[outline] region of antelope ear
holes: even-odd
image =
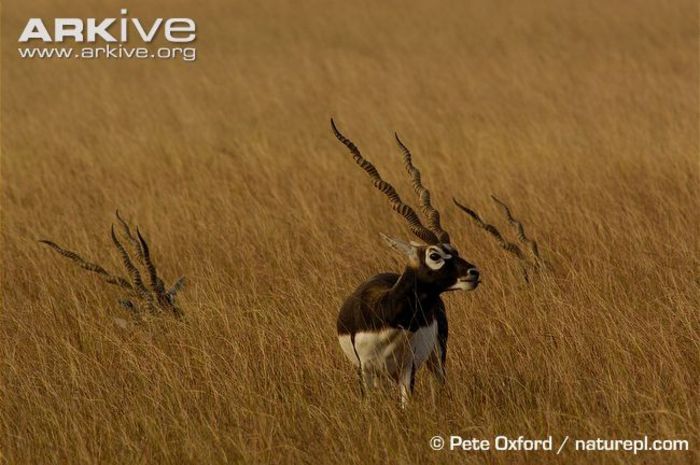
[[[380,233],[381,236],[387,244],[393,249],[409,257],[412,262],[418,262],[418,246],[415,244],[409,243],[398,239],[392,238],[382,233]]]

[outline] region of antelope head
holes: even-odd
[[[392,248],[407,257],[407,265],[414,273],[418,282],[429,287],[438,293],[455,290],[474,290],[480,282],[478,269],[461,257],[457,249],[451,242],[449,234],[440,225],[440,214],[432,205],[429,191],[423,186],[419,170],[413,165],[411,153],[395,134],[396,141],[403,154],[404,164],[420,203],[421,208],[427,220],[427,227],[423,224],[415,211],[401,200],[394,187],[383,179],[374,165],[365,159],[353,142],[340,133],[332,118],[331,126],[336,138],[348,148],[354,160],[369,176],[374,186],[388,198],[392,209],[398,213],[405,219],[410,230],[421,242],[409,242],[383,235],[385,242]]]
[[[76,253],[65,249],[53,242],[48,240],[39,241],[75,263],[80,267],[96,274],[104,281],[120,288],[125,292],[125,298],[120,300],[120,304],[138,316],[142,315],[144,311],[154,314],[165,312],[173,315],[178,318],[183,317],[183,312],[177,305],[175,299],[176,295],[184,286],[185,278],[181,277],[168,289],[159,275],[151,257],[148,244],[138,228],[133,232],[131,227],[120,215],[117,210],[116,215],[123,238],[128,242],[128,246],[123,245],[113,224],[111,230],[111,239],[120,257],[129,279],[108,272],[102,266],[87,261]],[[127,248],[131,249],[131,254],[135,255],[139,268],[134,262]],[[142,276],[142,271],[146,272],[148,279],[147,285]]]

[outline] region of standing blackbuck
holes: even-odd
[[[404,407],[413,390],[416,372],[425,362],[440,383],[444,383],[448,333],[448,323],[444,304],[440,296],[443,292],[457,290],[475,290],[479,284],[479,270],[459,256],[459,252],[451,243],[449,235],[441,226],[439,213],[432,205],[429,191],[423,186],[420,173],[412,162],[411,153],[396,135],[396,140],[402,152],[405,165],[427,221],[426,228],[414,210],[402,201],[394,188],[382,178],[376,168],[363,157],[353,142],[341,134],[331,118],[331,126],[336,138],[348,148],[355,161],[370,177],[374,186],[389,198],[392,209],[405,218],[411,232],[423,242],[407,242],[381,235],[390,247],[406,256],[407,260],[403,273],[381,273],[364,282],[344,301],[337,322],[339,342],[343,351],[357,368],[362,392],[375,385],[378,377],[388,377],[400,385],[401,403]]]
[[[149,246],[138,228],[133,232],[130,226],[122,218],[117,210],[116,215],[123,237],[128,242],[128,246],[137,257],[136,263],[148,274],[148,284],[144,283],[141,272],[132,259],[127,249],[120,241],[113,224],[111,230],[111,239],[119,254],[130,280],[111,274],[101,266],[87,261],[76,253],[65,249],[48,240],[39,241],[63,256],[69,259],[85,270],[93,272],[106,282],[120,288],[126,293],[126,297],[120,300],[121,305],[132,312],[139,320],[147,313],[152,314],[167,313],[179,318],[183,316],[183,312],[177,305],[175,301],[176,294],[184,287],[184,277],[179,278],[170,288],[166,288],[164,281],[158,274],[150,253]]]

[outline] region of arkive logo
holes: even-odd
[[[196,41],[196,24],[193,19],[184,17],[164,18],[160,17],[150,21],[145,21],[135,17],[129,17],[127,8],[122,8],[120,17],[100,18],[89,17],[85,18],[68,17],[54,18],[51,22],[40,18],[29,18],[18,39],[19,43],[31,45],[56,44],[64,45],[80,44],[85,46],[78,49],[63,47],[46,47],[22,48],[18,50],[21,58],[181,58],[186,61],[194,61],[196,55],[194,47],[169,46],[150,49],[144,46],[155,42],[173,44],[187,44]],[[135,47],[125,45],[134,43]],[[104,46],[98,47],[98,43]]]
[[[19,42],[27,42],[33,39],[37,39],[46,42],[64,42],[68,37],[78,42],[94,43],[99,38],[106,42],[117,42],[126,43],[134,34],[146,43],[152,42],[161,30],[167,42],[178,43],[185,43],[194,41],[196,37],[196,23],[190,18],[156,18],[152,25],[145,24],[138,18],[120,17],[122,18],[106,18],[99,22],[96,18],[54,18],[53,36],[41,18],[30,18],[19,38]],[[128,15],[128,9],[121,9],[121,15]],[[118,31],[113,31],[115,24],[118,24]]]

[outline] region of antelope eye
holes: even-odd
[[[434,252],[430,254],[429,257],[432,261],[437,261],[441,260],[442,256],[435,252]]]

